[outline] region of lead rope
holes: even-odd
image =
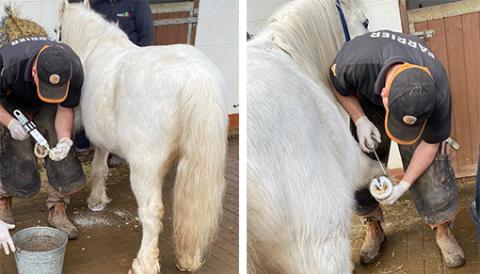
[[[351,40],[350,35],[348,28],[348,27],[343,10],[341,6],[340,0],[335,0],[336,6],[336,7],[338,11],[343,29],[344,34],[345,38],[345,42],[346,40],[347,42]]]

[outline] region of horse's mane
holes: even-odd
[[[133,44],[128,38],[128,36],[114,23],[109,22],[101,15],[95,12],[81,3],[71,3],[63,10],[62,31],[62,41],[64,41],[72,47],[79,55],[83,55],[87,53],[87,51],[102,41],[112,43],[118,46],[132,46]]]
[[[270,17],[266,27],[258,37],[262,39],[266,39],[272,42],[286,52],[302,67],[303,67],[313,80],[323,79],[326,74],[334,56],[344,41],[343,31],[337,10],[335,0],[294,0],[285,4]],[[350,3],[341,1],[342,8],[351,8]]]

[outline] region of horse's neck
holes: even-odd
[[[127,36],[119,29],[108,23],[102,20],[100,16],[92,13],[92,11],[87,11],[80,9],[70,9],[66,18],[69,22],[68,32],[70,37],[66,39],[67,44],[71,44],[71,45],[83,61],[88,59],[93,52],[103,52],[106,54],[112,49],[134,47],[133,43],[129,41]],[[75,30],[79,27],[78,31]]]

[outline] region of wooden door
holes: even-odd
[[[400,3],[404,32],[415,33],[420,36],[426,37],[424,39],[438,59],[443,63],[448,74],[452,95],[452,136],[460,145],[460,149],[452,153],[454,167],[458,178],[476,175],[476,170],[480,140],[480,15],[480,0],[467,0],[406,11],[405,0],[401,0]]]
[[[152,10],[154,21],[154,45],[183,44],[189,44],[194,45],[197,19],[198,4],[198,0],[194,1],[184,0],[186,1],[177,1],[169,3],[150,4]]]

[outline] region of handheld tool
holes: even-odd
[[[385,199],[391,195],[393,191],[393,185],[389,178],[388,177],[387,173],[383,166],[383,165],[378,156],[375,149],[372,149],[376,159],[380,166],[383,172],[384,176],[378,177],[380,178],[375,178],[371,180],[369,189],[371,194],[375,199],[379,201]]]
[[[35,124],[26,117],[20,110],[16,109],[13,112],[13,113],[16,119],[21,123],[23,127],[36,142],[35,148],[34,151],[35,155],[39,158],[44,158],[49,154],[50,150],[48,142],[45,138],[38,130]]]

